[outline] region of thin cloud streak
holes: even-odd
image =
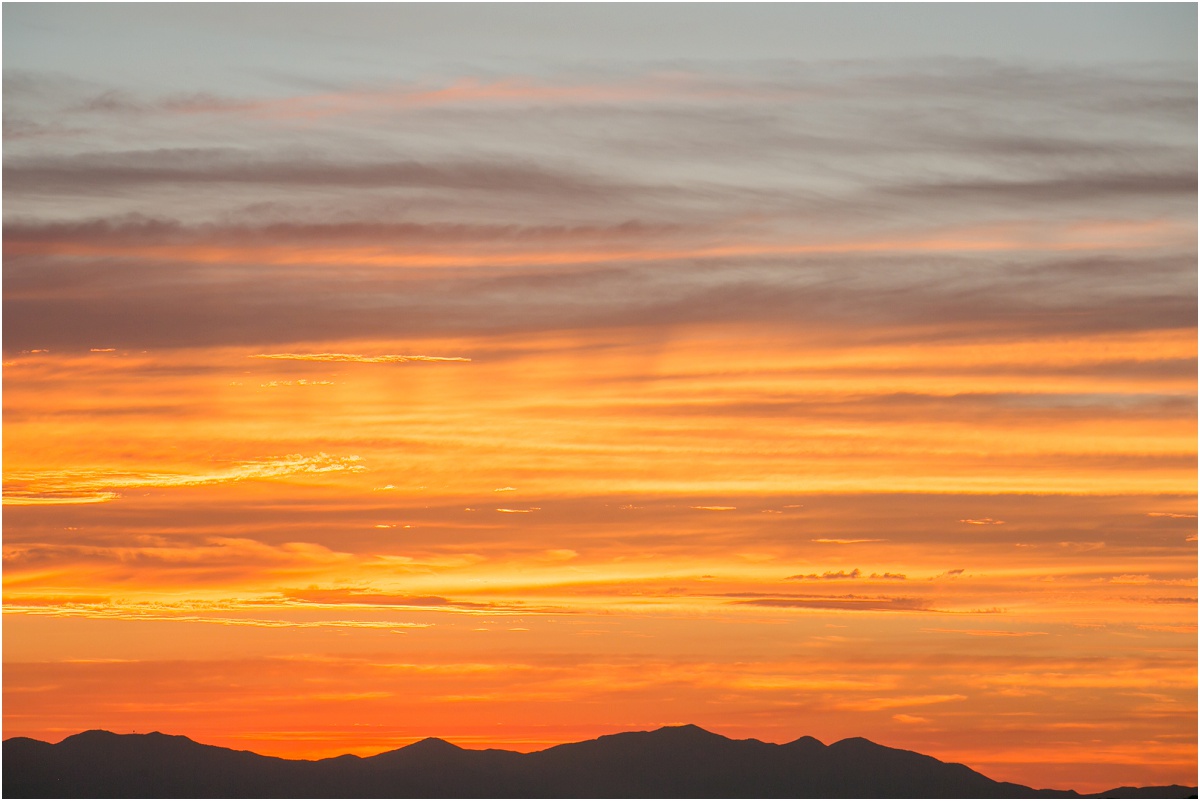
[[[226,470],[203,474],[141,473],[77,470],[50,470],[34,472],[6,472],[3,503],[17,505],[68,503],[90,503],[114,500],[121,496],[117,490],[152,487],[192,487],[252,480],[278,478],[303,474],[318,474],[343,471],[360,472],[366,469],[358,456],[337,457],[321,453],[308,457],[299,454],[259,461],[242,463]]]
[[[470,362],[471,358],[459,357],[449,357],[418,355],[387,355],[367,356],[355,354],[333,353],[312,353],[308,354],[290,353],[277,353],[275,354],[253,354],[249,358],[303,361],[327,362],[388,363],[423,362]]]

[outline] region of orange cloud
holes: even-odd
[[[938,694],[934,695],[924,695],[889,697],[873,698],[855,702],[846,702],[839,704],[840,708],[858,711],[873,711],[915,706],[921,706],[953,702],[966,701],[968,696],[957,694]]]
[[[302,474],[316,474],[345,471],[360,472],[366,469],[357,455],[337,457],[319,453],[311,457],[295,454],[263,460],[240,463],[229,469],[201,474],[184,474],[151,472],[127,473],[96,470],[51,470],[7,473],[3,499],[4,505],[34,505],[96,503],[114,500],[121,495],[115,490],[150,487],[190,487],[283,477]]]
[[[312,353],[308,354],[290,353],[276,353],[274,354],[254,354],[250,358],[302,361],[329,362],[388,363],[423,362],[470,362],[471,358],[459,357],[448,357],[417,355],[388,355],[366,356],[355,354],[333,353]]]

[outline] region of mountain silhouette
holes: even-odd
[[[527,754],[494,749],[471,751],[433,737],[365,759],[350,755],[316,761],[290,760],[196,743],[188,738],[157,733],[123,735],[97,730],[71,736],[56,745],[18,736],[3,742],[3,797],[8,798],[212,798],[805,798],[1195,798],[1195,787],[1120,788],[1086,797],[1069,790],[1039,790],[1013,783],[996,782],[960,764],[947,763],[913,752],[885,747],[859,737],[826,745],[809,736],[781,745],[752,740],[733,740],[692,725],[603,736]]]

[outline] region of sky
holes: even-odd
[[[3,734],[55,741],[84,729],[185,734],[201,742],[295,758],[378,753],[433,735],[467,747],[527,750],[619,732],[691,722],[726,736],[777,742],[859,736],[968,765],[995,779],[1084,791],[1196,781],[1197,20],[1195,4],[477,4],[7,4],[3,7]]]

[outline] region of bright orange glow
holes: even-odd
[[[677,717],[731,734],[787,740],[807,731],[828,740],[863,733],[1027,782],[1041,758],[964,733],[959,723],[1028,709],[1053,737],[1107,737],[1113,761],[1162,778],[1188,766],[1187,752],[1128,743],[1189,727],[1194,716],[1195,575],[1176,552],[1194,548],[1195,417],[1187,409],[1123,412],[1038,402],[1041,393],[1187,394],[1190,379],[1102,372],[1129,359],[1194,357],[1195,337],[1155,334],[939,347],[777,348],[748,329],[736,338],[698,329],[659,348],[650,382],[625,378],[648,368],[631,343],[613,347],[582,370],[567,341],[522,357],[530,342],[348,343],[334,351],[298,346],[274,354],[226,350],[19,356],[7,369],[5,597],[8,731],[47,737],[88,725],[181,730],[211,742],[296,757],[333,755],[352,733],[361,754],[436,733],[467,745],[529,749]],[[1094,692],[1113,699],[1103,721],[1126,720],[1124,728],[1067,728],[1093,716]],[[615,660],[614,644],[641,642],[656,656]],[[668,690],[677,700],[646,717],[647,700]],[[1015,396],[1004,377],[1039,370]],[[87,699],[91,681],[110,686],[100,707]],[[185,675],[200,683],[199,696],[179,696]],[[214,662],[203,653],[242,653],[235,662]],[[120,414],[138,403],[172,412]],[[995,495],[1032,490],[1076,495]]]

